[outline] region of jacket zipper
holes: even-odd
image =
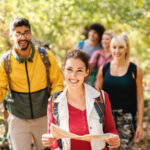
[[[34,118],[33,113],[32,101],[31,96],[30,88],[30,84],[28,72],[27,65],[27,61],[25,61],[26,75],[27,73],[28,88],[29,86],[28,90],[29,94],[28,92],[29,97],[29,101],[31,114],[31,118],[33,119]]]

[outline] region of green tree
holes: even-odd
[[[150,78],[150,69],[149,65],[150,55],[150,30],[149,26],[150,22],[150,1],[146,0],[109,0],[67,0],[69,1],[63,0],[1,0],[0,3],[0,54],[5,51],[11,48],[12,45],[9,39],[9,23],[11,19],[17,16],[22,16],[30,20],[32,26],[33,36],[34,41],[39,44],[43,43],[48,45],[53,48],[51,50],[61,59],[65,56],[66,52],[74,47],[77,42],[85,37],[82,34],[83,28],[95,22],[99,22],[103,24],[107,29],[113,29],[116,33],[127,32],[129,36],[131,45],[131,54],[133,61],[141,65],[144,71],[144,83],[146,87],[150,87],[150,83],[146,81]]]

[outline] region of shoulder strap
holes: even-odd
[[[50,97],[51,109],[55,122],[55,123],[59,124],[58,110],[58,103],[55,103],[55,99],[60,95],[62,91],[58,92],[57,92]]]
[[[39,47],[38,50],[40,53],[41,58],[46,68],[47,84],[48,91],[49,95],[51,91],[51,86],[49,74],[50,74],[50,66],[51,66],[49,58],[47,53],[46,50],[42,49]]]
[[[134,74],[136,80],[137,74],[137,66],[133,63],[131,61],[130,65],[131,64],[132,73]]]
[[[59,125],[60,125],[59,117],[58,112],[58,104],[60,103],[55,103],[55,99],[60,95],[62,91],[58,92],[55,93],[55,94],[50,97],[50,103],[51,101],[50,105],[51,103],[51,108],[52,114],[54,118],[56,124]],[[60,139],[58,140],[59,146],[59,148],[62,149],[62,140]]]
[[[4,68],[7,75],[8,80],[9,88],[11,88],[11,85],[10,74],[12,70],[11,69],[11,57],[10,59],[11,55],[11,50],[7,52],[3,59],[4,59]]]
[[[110,62],[106,64],[103,66],[103,78],[105,75],[106,71],[110,66]]]
[[[96,110],[98,114],[100,119],[99,122],[103,124],[103,128],[104,126],[104,118],[105,104],[103,92],[100,88],[95,88],[100,92],[100,96],[96,98],[95,99],[94,105]]]
[[[84,44],[84,40],[83,40],[78,43],[78,47],[79,49],[83,49]]]
[[[7,75],[8,82],[9,88],[10,90],[11,88],[11,83],[10,74],[12,70],[11,67],[11,50],[9,50],[5,55],[3,59],[4,61],[4,68]],[[6,105],[7,105],[6,102],[7,104],[6,99],[4,99],[3,103],[4,111],[4,115],[5,121],[8,117],[8,113]],[[8,124],[9,123],[5,122],[5,130],[6,128],[5,132],[7,133],[8,131]],[[11,89],[10,92],[8,95],[9,98],[9,95],[11,99],[12,98]]]

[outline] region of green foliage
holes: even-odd
[[[2,144],[0,145],[0,149],[3,150],[10,150],[9,145],[8,147],[7,135],[6,134],[2,134],[0,138],[0,140]]]
[[[144,121],[148,122],[149,120],[148,113],[150,108],[148,104],[150,99],[150,34],[150,0],[0,0],[0,57],[3,52],[11,48],[12,44],[9,38],[9,23],[11,19],[15,17],[20,16],[24,17],[30,20],[32,28],[33,39],[37,44],[42,45],[47,44],[55,54],[60,62],[64,57],[68,50],[73,49],[76,43],[85,37],[82,34],[84,26],[89,26],[91,23],[98,22],[104,25],[108,29],[113,29],[116,33],[127,32],[129,36],[131,48],[130,50],[131,56],[131,60],[135,62],[143,69],[144,95],[146,100],[145,103],[146,108],[144,117]],[[8,149],[7,139],[5,134],[0,137],[0,143],[3,144],[0,149]],[[145,141],[143,145],[149,147],[149,145],[145,143],[150,143],[149,131],[148,124],[144,129],[145,134],[147,137]],[[136,146],[139,148],[139,145]]]
[[[83,27],[90,25],[91,23],[98,22],[102,23],[107,29],[113,29],[116,33],[127,32],[129,36],[131,45],[131,54],[133,60],[143,68],[144,72],[144,82],[146,90],[149,90],[145,93],[149,93],[150,82],[147,82],[150,77],[150,69],[149,65],[150,55],[150,30],[149,26],[150,22],[150,1],[146,0],[82,0],[23,0],[1,0],[0,5],[0,54],[5,51],[9,49],[12,45],[9,39],[9,23],[11,19],[18,16],[22,16],[30,20],[32,26],[32,30],[33,36],[35,41],[49,45],[52,47],[52,51],[61,59],[65,56],[66,52],[74,47],[77,42],[85,37],[82,35]]]

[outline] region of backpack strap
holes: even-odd
[[[60,125],[59,117],[58,112],[58,104],[60,103],[55,103],[55,99],[60,95],[62,91],[58,92],[55,93],[55,94],[50,97],[51,102],[50,100],[51,104],[50,102],[51,105],[51,108],[52,114],[54,118],[56,124]],[[59,148],[62,149],[62,141],[60,138],[58,141],[59,145]]]
[[[137,66],[133,63],[132,62],[130,63],[131,67],[132,70],[131,70],[135,78],[133,79],[136,80],[137,74]]]
[[[79,42],[78,45],[78,49],[81,49],[79,50],[83,49],[84,44],[84,40],[83,40]]]
[[[9,50],[5,55],[3,59],[4,61],[4,68],[7,75],[8,83],[9,87],[8,88],[10,91],[10,94],[9,92],[8,97],[12,98],[11,90],[10,90],[11,88],[11,83],[10,74],[12,70],[11,67],[11,52],[13,51]],[[5,98],[3,102],[4,111],[4,115],[5,121],[7,119],[9,114],[8,113],[6,105],[7,105],[6,98]],[[8,125],[7,121],[3,122],[5,123],[5,133],[9,132],[8,131]]]
[[[4,61],[4,68],[7,75],[7,76],[9,87],[10,90],[11,86],[10,74],[12,70],[11,67],[11,57],[10,59],[11,55],[11,50],[7,52],[3,59]]]
[[[58,92],[57,92],[50,97],[51,106],[51,110],[55,121],[55,123],[59,125],[59,121],[58,110],[58,104],[60,103],[56,103],[55,100],[62,92],[62,91]]]
[[[91,70],[90,75],[91,79],[90,80],[90,85],[93,86],[94,86],[95,80],[96,82],[96,77],[99,69],[98,66],[98,61],[101,55],[102,54],[98,54],[96,58],[96,66]]]
[[[99,88],[95,88],[100,92],[100,96],[96,98],[95,99],[94,105],[99,117],[99,121],[102,125],[103,123],[103,129],[104,127],[104,118],[105,104],[104,95],[103,91]]]
[[[49,58],[47,53],[46,50],[42,49],[39,47],[38,50],[40,53],[41,58],[46,68],[47,84],[48,92],[50,95],[51,91],[51,86],[49,74],[50,74],[50,66],[51,66]]]
[[[9,86],[8,87],[9,94],[5,97],[3,103],[5,111],[6,109],[7,111],[6,105],[7,101],[12,101],[11,85],[10,73],[12,72],[11,65],[11,52],[13,51],[9,50],[4,56],[3,58],[4,62],[4,69],[7,75],[8,83]]]

